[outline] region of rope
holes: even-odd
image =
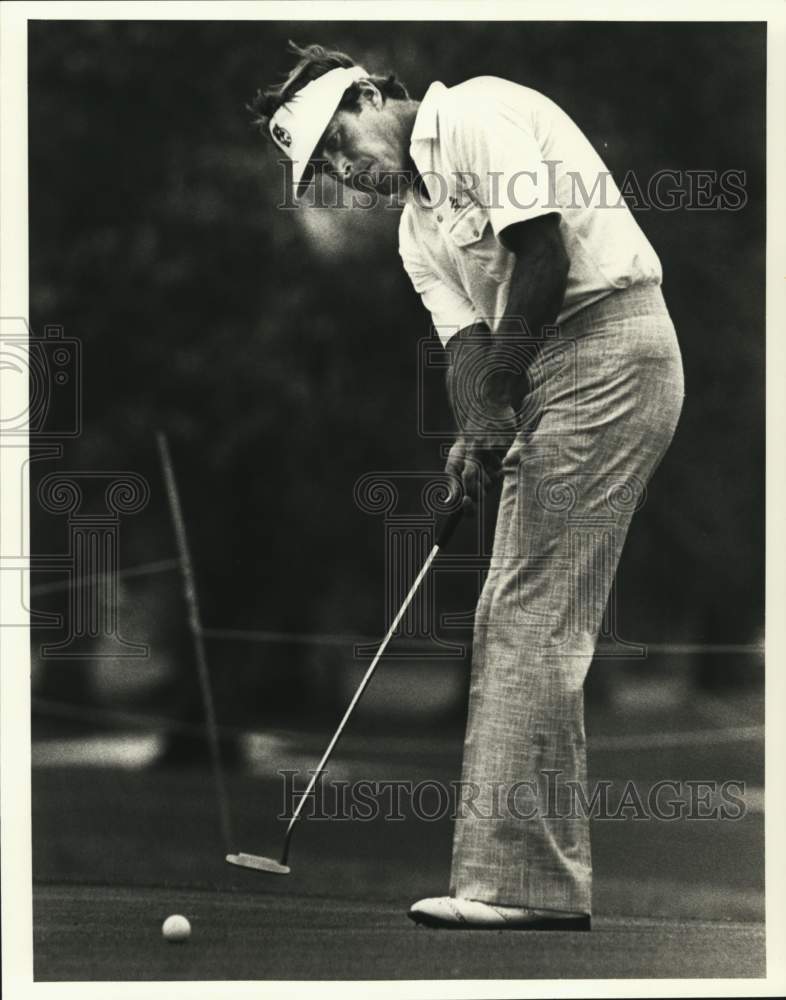
[[[177,569],[179,565],[179,559],[165,559],[120,570],[115,574],[117,578],[127,578],[139,576],[153,575]],[[68,580],[35,585],[30,587],[30,595],[34,596],[52,592],[66,591],[74,587],[80,587],[86,582],[94,583],[102,580],[106,574],[94,574],[89,576],[73,578]]]
[[[741,726],[596,738],[589,741],[590,752],[650,750],[684,746],[707,746],[724,745],[740,742],[764,742],[764,726],[760,725]],[[126,712],[97,708],[87,708],[45,699],[33,698],[31,704],[33,714],[42,717],[66,718],[96,725],[139,728],[157,731],[202,734],[204,730],[202,725],[184,722],[170,717]],[[217,731],[224,736],[237,738],[253,735],[257,732],[247,728],[222,725],[217,727]],[[277,739],[308,742],[308,734],[278,731]]]

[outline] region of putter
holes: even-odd
[[[285,834],[282,854],[279,863],[271,858],[246,853],[228,854],[225,859],[228,863],[245,868],[276,874],[290,874],[288,859],[292,833],[302,809],[340,738],[351,715],[367,686],[386,647],[404,615],[438,552],[447,545],[463,515],[463,506],[446,517],[438,534],[435,544],[421,569],[355,693],[336,731],[318,765],[290,820]]]

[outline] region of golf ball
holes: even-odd
[[[191,927],[190,923],[186,917],[178,914],[168,916],[162,926],[162,934],[167,941],[174,942],[182,942],[189,938],[191,931]]]

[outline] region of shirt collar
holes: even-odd
[[[439,100],[443,92],[447,90],[446,85],[436,80],[429,87],[422,100],[416,116],[411,137],[411,144],[424,140],[432,140],[438,137],[437,119],[437,111]]]
[[[420,104],[411,133],[409,150],[411,159],[421,175],[430,173],[433,169],[433,144],[438,138],[438,127],[437,114],[440,100],[447,87],[439,81],[435,81],[428,88]],[[424,179],[429,198],[434,199],[435,195],[428,186],[428,181]],[[410,190],[407,197],[410,202],[414,197]],[[428,209],[428,204],[421,206]]]

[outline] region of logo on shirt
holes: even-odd
[[[285,128],[278,124],[274,124],[272,128],[272,134],[274,138],[279,144],[288,148],[292,143],[292,138],[289,132]]]
[[[449,201],[452,211],[456,212],[460,207],[460,200],[452,195],[449,199]]]

